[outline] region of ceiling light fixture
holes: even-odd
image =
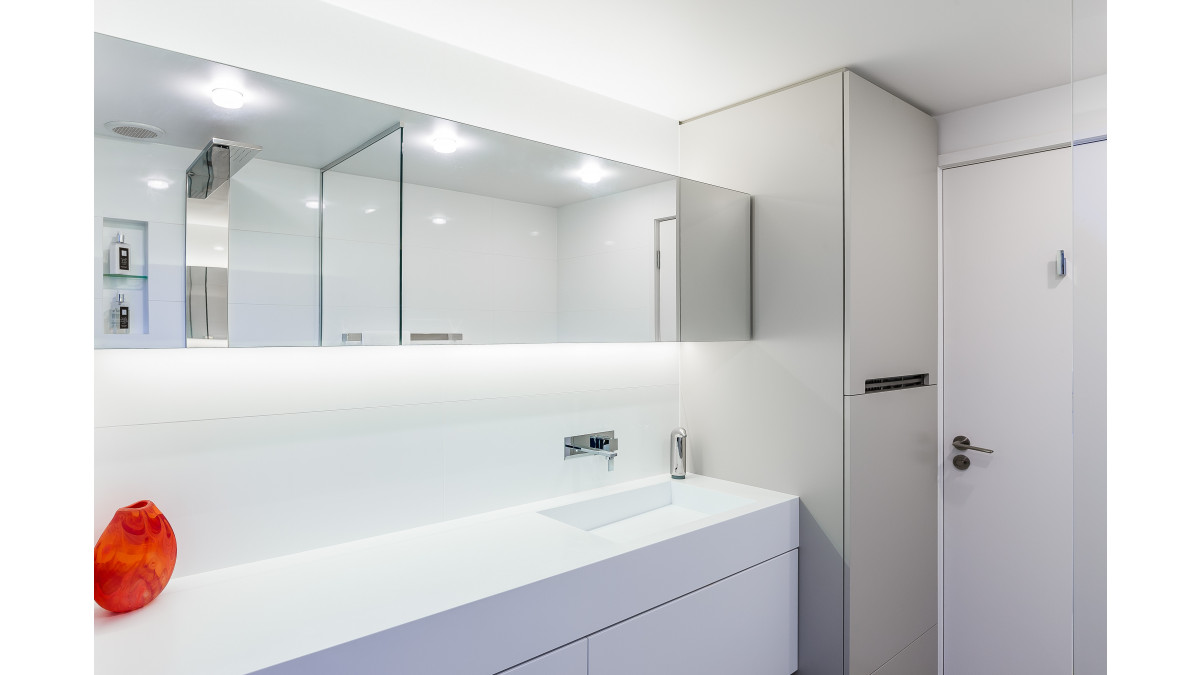
[[[319,201],[315,200],[309,200],[305,202],[305,207],[312,209],[318,209],[320,205]]]
[[[443,217],[433,217],[432,222],[436,225],[442,225],[446,223],[447,219]]]
[[[233,89],[223,88],[216,88],[211,91],[212,102],[219,107],[230,109],[238,109],[242,107],[244,103],[244,98],[242,93]]]
[[[432,140],[433,147],[437,152],[446,154],[455,152],[458,148],[459,142],[456,138],[450,137],[437,137]]]
[[[168,181],[160,179],[152,179],[147,181],[147,186],[152,189],[158,190],[162,190],[166,189],[171,185]]]
[[[587,166],[579,172],[579,176],[582,182],[588,184],[593,184],[599,182],[605,173],[598,166]]]
[[[377,208],[368,208],[363,212],[366,214],[370,214],[376,212]]]
[[[223,251],[225,250],[224,246],[217,245],[212,248],[217,251]]]

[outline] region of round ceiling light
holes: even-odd
[[[442,225],[446,223],[447,219],[443,217],[433,217],[432,222],[436,225]]]
[[[238,109],[242,107],[244,103],[244,98],[242,93],[233,89],[223,88],[217,88],[212,90],[211,94],[212,102],[219,107],[230,109]]]
[[[459,142],[456,138],[450,137],[437,137],[432,140],[433,147],[437,152],[447,154],[455,152],[458,148]]]
[[[605,173],[598,166],[587,166],[579,172],[579,176],[582,182],[588,184],[593,184],[599,182]]]

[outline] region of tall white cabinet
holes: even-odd
[[[681,124],[681,172],[688,178],[727,186],[753,194],[753,338],[747,343],[683,343],[681,365],[681,396],[696,472],[801,496],[799,567],[798,673],[805,674],[900,675],[937,672],[937,500],[936,379],[937,345],[937,139],[934,119],[854,73],[843,69]]]

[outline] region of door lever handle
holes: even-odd
[[[970,444],[970,438],[960,435],[954,438],[952,442],[953,447],[957,450],[963,451],[968,450],[973,450],[985,453],[993,453],[993,450],[975,446]]]

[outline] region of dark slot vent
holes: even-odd
[[[924,386],[928,384],[928,374],[919,374],[917,375],[909,375],[867,379],[865,382],[865,392],[869,393]]]

